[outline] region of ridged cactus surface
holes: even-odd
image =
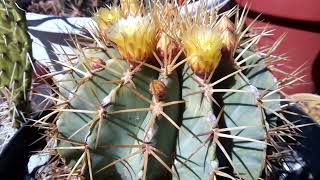
[[[183,84],[183,96],[186,101],[186,110],[184,110],[182,127],[186,130],[180,131],[177,149],[177,154],[182,157],[187,157],[190,161],[189,166],[182,166],[186,161],[182,158],[178,158],[177,168],[180,175],[185,179],[189,177],[204,179],[208,179],[219,166],[219,159],[227,153],[230,154],[230,163],[237,175],[245,179],[257,179],[261,174],[265,165],[266,141],[264,142],[266,135],[266,131],[265,124],[267,119],[263,108],[258,105],[259,91],[256,86],[259,82],[264,82],[264,87],[272,87],[273,83],[273,79],[269,79],[272,73],[263,66],[259,67],[251,68],[243,73],[242,75],[236,74],[227,81],[221,82],[219,86],[216,80],[212,84],[217,84],[218,88],[213,91],[221,92],[221,88],[227,88],[234,91],[223,94],[216,93],[216,98],[220,100],[219,104],[221,108],[204,98],[203,94],[193,95],[189,95],[199,91],[199,84],[186,74]],[[258,62],[258,58],[253,55],[247,63],[254,64]],[[215,74],[218,76],[226,77],[228,73],[222,71]],[[225,65],[223,71],[227,71],[231,68]],[[261,87],[260,91],[269,91],[269,89]],[[217,148],[221,149],[218,155],[216,150]],[[246,54],[254,55],[253,53],[247,52]],[[214,109],[221,109],[215,113]],[[223,129],[228,127],[228,131]],[[201,134],[201,136],[194,136]]]
[[[89,111],[96,111],[96,114],[90,114],[78,112],[64,112],[61,116],[58,122],[58,127],[61,135],[70,139],[88,144],[88,148],[92,149],[92,165],[96,171],[107,162],[111,162],[114,158],[124,156],[129,153],[130,148],[126,149],[103,148],[102,145],[108,146],[124,144],[132,144],[135,138],[128,138],[128,135],[136,135],[139,129],[147,115],[147,112],[125,112],[108,115],[108,112],[116,112],[123,109],[142,108],[149,108],[149,103],[140,98],[132,92],[129,88],[133,88],[133,85],[125,86],[108,83],[108,81],[119,80],[127,67],[126,61],[111,60],[106,62],[106,69],[97,73],[91,80],[86,82],[77,90],[75,95],[70,102],[70,107],[80,110]],[[143,70],[134,75],[133,81],[137,91],[148,98],[152,97],[148,93],[149,82],[158,74],[148,69]],[[60,150],[61,154],[68,160],[74,160],[80,157],[81,151],[76,154],[72,151]],[[120,164],[116,170],[105,171],[111,175],[103,177],[114,178],[119,176],[118,171],[124,172]],[[66,88],[72,92],[79,82],[75,81],[70,83]],[[65,146],[65,144],[61,144],[58,146]],[[113,71],[118,73],[112,73]],[[76,75],[74,77],[80,77]]]
[[[282,118],[279,114],[281,100],[278,91],[278,83],[270,72],[271,60],[277,57],[270,55],[274,47],[259,50],[254,46],[262,36],[267,36],[268,32],[253,33],[243,26],[246,13],[236,8],[216,17],[216,11],[206,11],[207,6],[203,1],[192,11],[188,12],[186,6],[179,7],[170,3],[160,4],[155,3],[146,10],[135,1],[123,1],[120,8],[108,8],[98,12],[96,32],[90,31],[93,43],[84,48],[77,49],[75,58],[67,55],[66,62],[59,62],[66,69],[58,74],[65,74],[62,79],[57,80],[58,89],[54,98],[57,102],[53,112],[58,115],[53,137],[57,140],[56,150],[70,170],[66,177],[82,177],[90,179],[215,179],[222,177],[233,179],[259,179],[265,169],[267,162],[267,147],[272,145],[270,129],[276,125],[272,115]],[[130,3],[130,9],[126,9],[125,2]],[[236,19],[234,23],[229,20],[233,15]]]
[[[5,96],[10,97],[10,101],[13,101],[16,107],[22,111],[26,109],[26,103],[28,99],[28,91],[30,87],[31,83],[31,74],[32,72],[30,56],[31,58],[31,41],[29,36],[27,32],[27,24],[24,12],[16,6],[15,2],[11,0],[2,0],[0,3],[0,36],[1,34],[0,43],[0,72],[1,76],[0,81],[0,85],[3,94],[8,94]]]

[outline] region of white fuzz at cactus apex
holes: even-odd
[[[146,61],[150,57],[155,46],[156,27],[154,22],[151,16],[128,16],[127,18],[123,18],[116,22],[108,31],[108,36],[112,42],[116,44],[118,49],[120,53],[126,60],[131,61]]]
[[[217,160],[213,160],[213,162],[212,160],[210,164],[211,168],[211,174],[215,174],[214,173],[219,167],[219,161]]]

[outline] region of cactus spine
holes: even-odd
[[[273,114],[285,122],[287,121],[278,113],[280,106],[279,88],[268,68],[276,56],[270,55],[278,43],[260,51],[253,47],[262,36],[269,35],[266,29],[255,35],[243,27],[245,14],[236,8],[227,12],[221,17],[214,11],[207,12],[207,4],[200,0],[199,6],[191,12],[169,3],[152,5],[149,13],[140,7],[133,7],[136,3],[131,3],[130,9],[140,13],[133,13],[124,7],[120,8],[122,16],[110,21],[99,14],[97,21],[100,32],[93,34],[93,45],[77,50],[81,53],[76,54],[77,62],[70,60],[59,63],[65,67],[64,78],[56,81],[60,91],[55,91],[59,98],[53,97],[57,102],[53,112],[58,114],[52,138],[56,138],[57,144],[55,148],[70,169],[70,173],[64,175],[69,178],[77,176],[92,179],[215,179],[219,176],[230,178],[257,179],[262,175],[266,162],[266,148],[273,135],[268,133],[274,125],[268,115]],[[235,25],[229,20],[235,13],[236,19]],[[286,79],[282,87],[291,81]],[[112,55],[108,52],[117,52]]]
[[[19,114],[26,111],[28,107],[27,105],[28,99],[28,92],[31,85],[31,75],[32,71],[31,64],[31,41],[29,36],[27,32],[27,24],[24,12],[16,6],[15,2],[11,0],[4,0],[0,2],[0,28],[1,32],[0,45],[0,72],[1,76],[0,81],[1,93],[3,97],[4,95],[6,101],[10,102],[10,107],[15,106],[14,110],[12,112],[13,115],[17,113]],[[23,122],[23,120],[18,114],[18,118],[12,117],[13,119]],[[18,121],[17,121],[16,125],[19,126]]]

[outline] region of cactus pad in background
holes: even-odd
[[[25,111],[27,109],[28,93],[31,83],[31,75],[32,71],[31,64],[31,41],[27,31],[27,25],[24,13],[22,10],[17,7],[14,1],[9,0],[5,0],[0,2],[0,28],[1,32],[0,45],[0,72],[1,76],[0,81],[1,94],[5,99],[8,103],[11,110],[11,118],[15,119],[15,114],[19,116],[18,114]],[[23,119],[18,119],[21,121]]]
[[[215,179],[219,176],[230,178],[257,179],[261,176],[267,161],[267,145],[274,145],[273,136],[280,136],[269,133],[274,131],[269,114],[277,116],[279,120],[290,125],[286,130],[294,129],[281,114],[279,93],[284,86],[291,84],[294,79],[275,81],[268,68],[274,67],[271,62],[279,60],[279,56],[271,55],[278,43],[273,46],[258,50],[254,46],[262,36],[268,36],[270,31],[263,29],[259,31],[251,31],[252,25],[247,28],[243,28],[246,10],[242,13],[238,7],[217,16],[215,11],[206,11],[207,7],[205,1],[200,1],[199,5],[189,12],[182,8],[169,3],[161,4],[153,3],[149,13],[139,7],[129,7],[135,10],[139,9],[139,13],[133,13],[124,6],[120,8],[122,18],[118,17],[104,28],[98,23],[99,31],[93,34],[92,44],[77,50],[75,56],[67,55],[66,62],[58,62],[66,69],[57,74],[64,74],[64,78],[55,81],[59,88],[55,92],[57,96],[49,98],[57,101],[52,113],[57,115],[57,121],[49,126],[54,130],[49,136],[57,141],[56,150],[70,169],[70,173],[61,175],[68,177],[83,177],[90,179]],[[120,52],[116,56],[107,54],[116,50]],[[233,15],[236,20],[234,24],[229,20]],[[132,6],[139,6],[133,0]],[[44,120],[43,125],[48,124]]]

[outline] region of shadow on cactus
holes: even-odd
[[[273,77],[269,69],[276,70],[274,64],[283,57],[272,55],[282,38],[272,46],[257,50],[255,46],[261,37],[270,36],[272,29],[254,29],[253,22],[245,28],[244,21],[248,9],[241,10],[237,7],[218,15],[214,8],[207,12],[208,5],[203,0],[192,6],[185,4],[178,6],[169,3],[161,4],[155,2],[145,8],[136,1],[121,1],[121,8],[107,8],[99,10],[95,18],[97,26],[95,30],[88,30],[92,37],[92,43],[83,48],[77,48],[75,56],[67,55],[66,62],[58,62],[65,69],[55,74],[63,74],[62,78],[56,78],[57,89],[56,96],[50,98],[56,101],[53,111],[57,116],[55,135],[50,137],[58,142],[52,148],[64,161],[69,168],[69,173],[59,175],[69,179],[73,177],[84,177],[88,179],[215,179],[222,177],[233,179],[259,179],[268,166],[267,151],[268,146],[272,149],[277,141],[273,141],[275,137],[282,136],[273,132],[285,130],[290,134],[290,129],[294,130],[295,126],[282,116],[280,102],[289,100],[280,98],[281,89],[297,81],[292,75],[278,81]],[[280,121],[286,125],[279,129],[276,121]],[[234,16],[235,22],[229,21]],[[222,7],[216,4],[217,9]]]

